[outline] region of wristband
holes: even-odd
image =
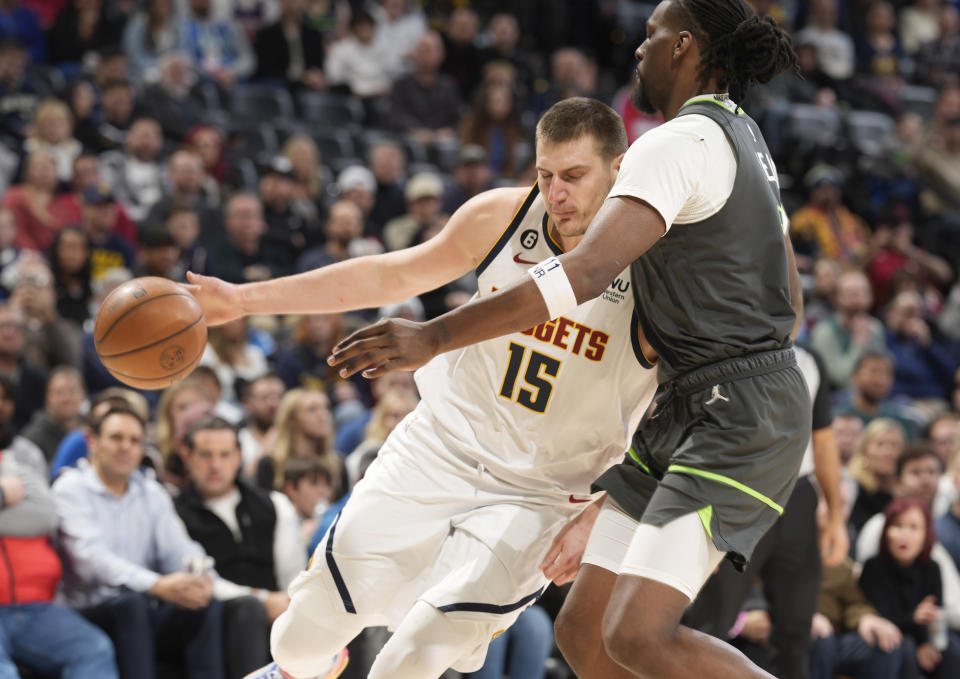
[[[545,303],[551,320],[556,318],[575,309],[578,305],[576,296],[564,271],[561,261],[555,257],[551,257],[530,268],[528,272],[536,284]]]

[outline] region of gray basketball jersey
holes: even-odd
[[[787,254],[783,236],[785,222],[774,164],[756,123],[738,108],[736,113],[711,98],[702,97],[683,106],[678,115],[701,114],[720,124],[732,145],[737,159],[737,171],[732,191],[721,211],[698,223],[673,225],[661,240],[632,264],[633,291],[644,332],[660,356],[659,377],[661,383],[694,369],[729,358],[789,346],[795,314],[790,302]]]

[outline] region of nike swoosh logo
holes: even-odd
[[[573,494],[569,494],[569,503],[585,503],[592,502],[594,498],[581,499],[577,499]]]
[[[520,254],[515,254],[513,259],[516,263],[534,265],[539,262],[529,261],[521,258]]]

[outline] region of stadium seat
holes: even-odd
[[[304,91],[298,95],[297,102],[299,109],[300,117],[306,121],[323,125],[328,127],[359,126],[363,124],[365,116],[363,105],[355,97],[321,92]]]
[[[884,155],[891,147],[894,141],[896,124],[891,117],[883,113],[868,111],[850,111],[846,118],[847,129],[850,141],[854,148],[865,155],[872,157],[878,157]]]
[[[901,107],[901,111],[905,113],[915,113],[924,118],[924,120],[929,121],[932,115],[937,99],[937,91],[935,88],[911,85],[906,85],[899,92]]]
[[[231,112],[237,119],[267,121],[295,117],[295,111],[292,98],[287,90],[268,86],[245,85],[233,88],[231,99]]]
[[[840,116],[836,110],[812,105],[796,104],[791,109],[788,122],[789,132],[789,138],[794,142],[806,147],[831,147],[837,144],[840,138],[841,124]]]

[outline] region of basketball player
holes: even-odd
[[[335,653],[366,626],[388,624],[396,631],[377,658],[369,676],[378,679],[430,679],[452,667],[465,672],[481,666],[488,643],[541,594],[548,581],[538,567],[559,531],[591,501],[590,484],[597,474],[620,459],[656,388],[655,370],[643,351],[638,317],[634,314],[629,271],[622,271],[601,297],[533,328],[436,358],[415,375],[424,400],[394,431],[315,553],[310,568],[292,584],[290,609],[276,621],[271,637],[275,664],[253,675],[259,678],[337,676]],[[425,292],[476,269],[481,298],[523,276],[531,264],[574,248],[614,182],[627,142],[622,121],[611,108],[595,100],[575,98],[554,105],[537,126],[538,185],[528,189],[498,189],[475,197],[454,214],[439,236],[408,250],[349,261],[292,277],[238,287],[195,275],[193,291],[212,324],[245,313],[322,313],[389,304]],[[565,530],[559,559],[551,559],[555,579],[573,579],[589,528]],[[579,517],[590,524],[599,511],[593,505]]]
[[[557,624],[559,646],[579,676],[612,679],[623,677],[759,677],[767,675],[727,644],[679,625],[682,613],[725,554],[742,568],[762,535],[778,517],[791,492],[811,428],[811,403],[791,345],[802,298],[774,167],[759,128],[736,103],[750,84],[767,81],[796,62],[788,35],[770,19],[757,17],[744,0],[663,0],[649,18],[647,38],[637,50],[637,104],[661,112],[668,123],[640,137],[626,154],[617,182],[578,248],[532,267],[528,278],[423,325],[391,321],[357,332],[335,349],[332,359],[346,376],[360,369],[372,377],[394,368],[415,367],[436,354],[558,317],[603,293],[630,261],[634,296],[646,336],[659,354],[661,393],[656,410],[637,434],[626,460],[603,474],[594,486],[609,492],[584,554],[584,563]]]

